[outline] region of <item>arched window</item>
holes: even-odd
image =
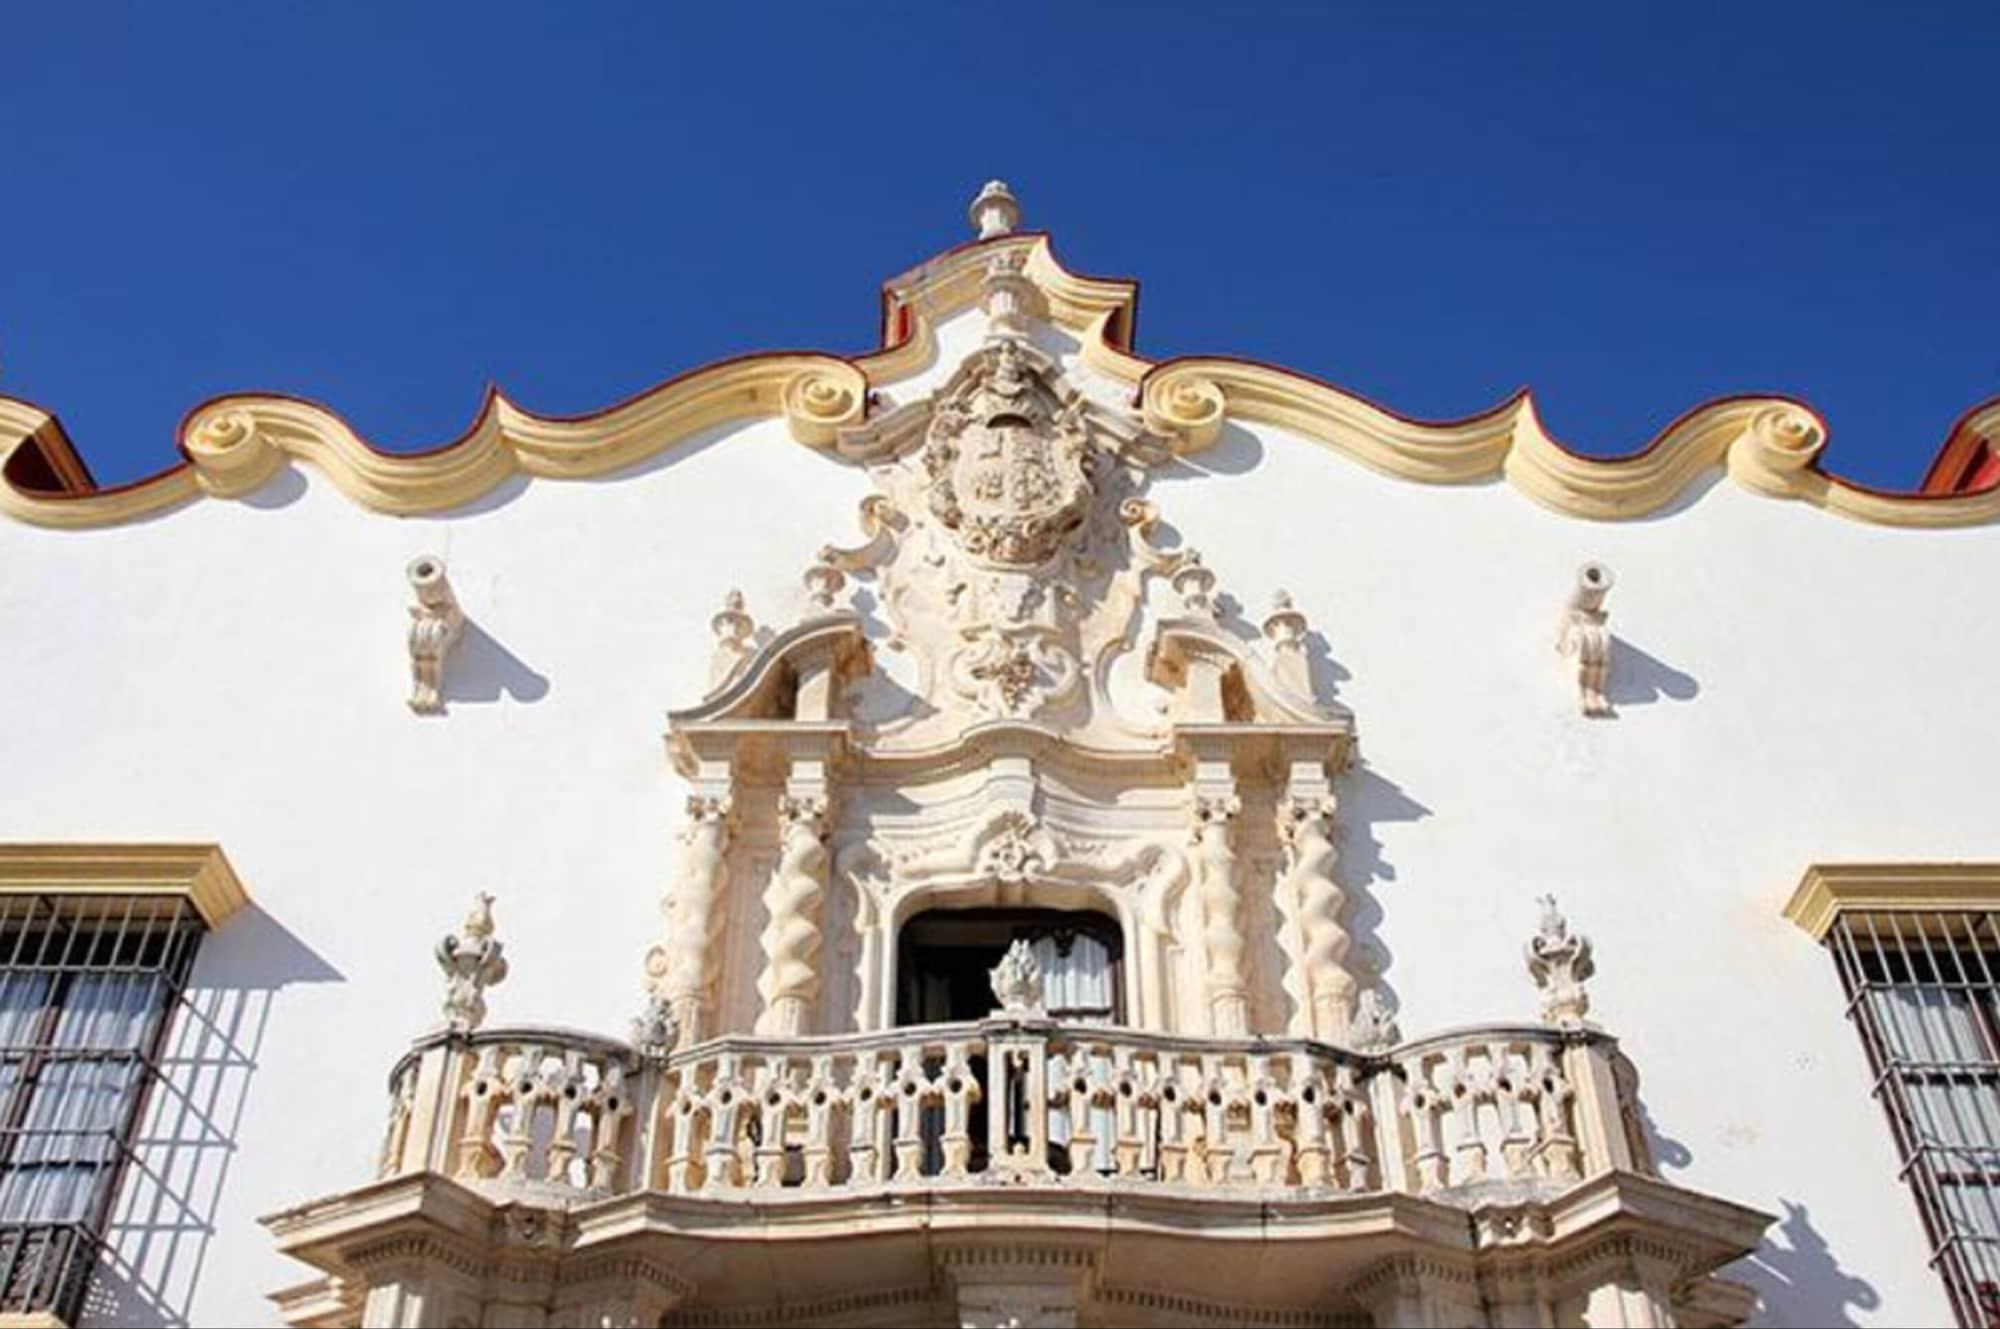
[[[904,924],[898,939],[897,1025],[927,1024],[984,1018],[996,1009],[988,975],[1015,939],[1029,941],[1042,978],[1044,1005],[1051,1017],[1112,1023],[1123,1020],[1122,939],[1116,920],[1095,912],[1040,909],[938,909],[915,915]]]

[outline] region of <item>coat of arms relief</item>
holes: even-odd
[[[1154,547],[1152,508],[1140,498],[1147,467],[1169,455],[1165,443],[1146,434],[1136,419],[1084,396],[1065,377],[1059,362],[1021,337],[995,336],[971,354],[932,398],[891,413],[876,427],[886,447],[874,457],[880,494],[863,520],[876,538],[857,550],[828,549],[821,557],[848,571],[873,576],[891,632],[889,647],[915,656],[917,713],[872,715],[884,737],[907,728],[943,736],[984,720],[1009,719],[1092,727],[1118,724],[1096,676],[1130,640],[1146,574],[1171,572],[1182,556]],[[924,413],[920,427],[903,412]]]

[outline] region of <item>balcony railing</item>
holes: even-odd
[[[1553,1190],[1615,1168],[1651,1171],[1630,1099],[1631,1074],[1610,1037],[1589,1027],[1502,1026],[1454,1031],[1370,1055],[1292,1039],[1196,1040],[1105,1026],[998,1017],[983,1021],[804,1039],[719,1038],[654,1061],[615,1041],[554,1029],[496,1029],[422,1039],[394,1069],[381,1175],[431,1170],[486,1190],[556,1205],[647,1189],[686,1195],[765,1197],[998,1184],[1056,1187],[1147,1187],[1308,1196],[1391,1192],[1442,1195],[1484,1183]]]

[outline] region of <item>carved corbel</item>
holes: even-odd
[[[689,795],[676,873],[662,906],[667,923],[666,938],[647,953],[646,964],[649,987],[665,996],[684,1044],[711,1037],[718,940],[723,920],[720,904],[734,801],[726,778],[707,782],[709,790]]]
[[[755,1026],[757,1034],[781,1038],[805,1035],[819,991],[818,958],[822,943],[820,922],[828,880],[829,857],[826,847],[830,803],[822,786],[789,789],[779,797],[780,857],[762,899],[770,920],[760,937],[765,964],[756,986],[764,1004]]]
[[[1581,1026],[1591,1004],[1584,982],[1595,973],[1591,942],[1587,936],[1571,933],[1553,895],[1540,896],[1541,912],[1537,934],[1527,943],[1524,953],[1529,973],[1541,995],[1541,1017],[1544,1022],[1570,1028]]]
[[[408,565],[407,576],[417,602],[409,607],[408,647],[412,673],[412,691],[407,704],[419,714],[441,714],[445,708],[442,685],[447,657],[462,635],[465,618],[450,585],[443,560],[431,555],[421,555]]]
[[[1592,561],[1579,568],[1576,585],[1567,602],[1556,645],[1557,653],[1575,660],[1580,708],[1585,716],[1606,717],[1614,713],[1605,692],[1611,653],[1611,638],[1604,601],[1615,580],[1609,567]]]

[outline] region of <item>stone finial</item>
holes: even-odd
[[[1289,591],[1278,590],[1273,597],[1273,607],[1262,623],[1262,633],[1271,645],[1273,670],[1280,682],[1296,694],[1305,697],[1312,696],[1309,664],[1305,648],[1308,625],[1305,615],[1296,609]]]
[[[716,639],[710,667],[709,684],[711,692],[725,684],[753,654],[751,640],[755,630],[754,620],[745,610],[745,599],[740,589],[731,589],[725,596],[723,608],[711,620],[711,627]]]
[[[417,602],[409,606],[410,622],[407,637],[412,673],[412,691],[407,703],[418,714],[443,713],[442,679],[447,657],[462,634],[465,618],[450,585],[443,560],[433,555],[422,555],[411,561],[406,572]]]
[[[491,906],[495,897],[486,893],[476,893],[473,905],[457,933],[444,935],[434,952],[448,984],[442,1008],[447,1028],[457,1033],[469,1033],[477,1029],[487,1014],[483,991],[502,982],[509,972],[503,945],[494,935],[495,928]]]
[[[988,322],[987,337],[1027,337],[1030,331],[1028,321],[1033,311],[1037,287],[1025,273],[1026,253],[1018,250],[996,254],[988,263],[982,281],[980,306]]]
[[[646,1003],[631,1024],[631,1042],[635,1051],[646,1060],[663,1060],[672,1052],[679,1039],[680,1026],[670,998],[662,991],[656,989],[649,992]]]
[[[1025,1014],[1042,1012],[1042,978],[1028,942],[1024,939],[1016,939],[990,974],[991,988],[1002,1012],[1009,1014]]]
[[[1194,618],[1213,619],[1216,611],[1213,596],[1217,580],[1215,573],[1205,566],[1200,551],[1188,548],[1170,579],[1171,588],[1179,596],[1183,610]]]
[[[1349,1028],[1348,1043],[1355,1051],[1378,1052],[1393,1047],[1401,1041],[1401,1033],[1394,1015],[1394,1010],[1378,987],[1362,990],[1358,998],[1356,1011]]]
[[[969,206],[968,217],[981,240],[1010,233],[1017,228],[1021,220],[1022,212],[1018,201],[1005,182],[997,179],[987,182]]]
[[[1595,973],[1590,938],[1572,933],[1552,894],[1539,897],[1541,912],[1538,930],[1524,948],[1528,970],[1541,994],[1541,1017],[1544,1022],[1566,1027],[1581,1025],[1590,1005],[1584,982]]]
[[[1566,604],[1556,645],[1559,655],[1575,658],[1580,709],[1585,716],[1606,717],[1614,713],[1605,692],[1611,653],[1611,638],[1604,601],[1615,580],[1611,570],[1601,563],[1587,562],[1579,569],[1576,582]]]
[[[846,575],[831,558],[823,555],[807,567],[802,576],[802,581],[810,601],[821,613],[830,612],[834,609],[837,598],[846,585]]]

